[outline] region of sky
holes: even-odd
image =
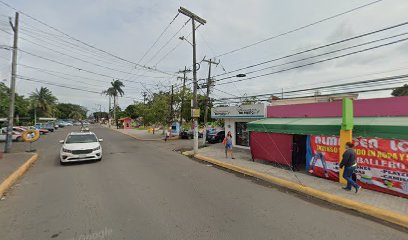
[[[74,40],[24,15],[20,15],[20,24],[18,64],[18,75],[43,82],[35,82],[17,79],[17,92],[26,96],[36,89],[45,86],[51,89],[61,102],[69,102],[85,106],[91,111],[108,109],[108,98],[99,93],[106,89],[113,78],[125,80],[125,97],[118,99],[122,109],[134,101],[142,101],[142,92],[169,91],[172,84],[179,86],[181,81],[177,72],[187,66],[192,67],[192,47],[188,42],[178,39],[182,36],[191,42],[191,23],[186,16],[180,14],[173,20],[179,7],[183,6],[206,20],[206,24],[196,30],[197,58],[199,63],[198,78],[203,80],[208,74],[208,64],[200,60],[217,57],[221,64],[212,66],[212,74],[216,80],[227,76],[232,78],[223,81],[239,80],[231,76],[265,67],[271,67],[263,71],[246,74],[250,77],[300,65],[407,37],[407,35],[326,56],[291,64],[292,61],[314,56],[327,52],[406,32],[408,27],[404,26],[327,48],[253,68],[229,74],[224,73],[364,33],[380,29],[407,21],[408,0],[384,0],[361,9],[230,54],[223,54],[242,47],[300,27],[374,1],[370,0],[289,0],[285,1],[271,0],[234,1],[206,0],[184,1],[158,0],[69,0],[3,0],[17,9],[81,41]],[[270,93],[357,81],[394,75],[404,74],[408,67],[408,40],[392,45],[322,63],[234,83],[219,85],[222,81],[217,82],[210,95],[215,98]],[[12,46],[12,37],[7,17],[14,16],[14,10],[0,4],[0,46]],[[11,65],[11,51],[0,49],[0,80],[9,85]],[[390,96],[390,91],[359,94],[361,98],[385,97]],[[161,71],[135,67],[135,62]],[[107,54],[83,44],[94,46],[113,55]],[[68,86],[77,90],[59,87],[54,84]],[[286,64],[278,67],[274,65]]]

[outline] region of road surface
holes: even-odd
[[[95,127],[94,131],[100,138],[104,138],[103,146],[104,158],[101,162],[60,166],[58,160],[60,145],[57,141],[64,138],[69,129],[61,129],[41,140],[37,145],[40,155],[39,160],[0,204],[0,231],[2,240],[49,239],[188,239],[276,239],[282,240],[307,239],[317,240],[322,239],[407,239],[407,233],[355,215],[307,201],[293,195],[277,189],[256,183],[249,179],[195,161],[164,148],[160,148],[158,143],[136,141],[120,133],[105,128]]]

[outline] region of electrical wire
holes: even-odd
[[[220,74],[213,76],[217,77],[236,72],[255,67],[269,63],[285,59],[299,55],[307,53],[321,49],[329,47],[343,43],[358,39],[364,37],[390,30],[404,26],[408,25],[408,21],[402,23],[390,26],[361,34],[351,37],[340,40],[330,43],[322,45],[305,50],[301,51],[291,54],[276,58],[258,63],[248,66],[233,70]]]
[[[371,2],[351,9],[334,15],[329,17],[324,18],[320,20],[310,23],[294,29],[278,34],[267,38],[256,42],[224,53],[214,56],[217,57],[225,56],[242,50],[243,50],[274,39],[293,33],[321,23],[325,22],[330,20],[347,14],[358,10],[372,5],[384,1],[382,0],[378,0]]]
[[[241,79],[225,82],[219,84],[217,85],[222,85],[229,84],[235,82],[240,82],[258,78],[261,77],[267,76],[284,72],[309,66],[325,62],[330,61],[348,56],[354,55],[360,53],[365,52],[383,47],[406,41],[408,40],[408,38],[404,38],[395,41],[383,44],[377,45],[373,47],[367,48],[360,50],[341,55],[324,59],[322,60],[317,61],[301,65],[280,70],[251,77],[243,79]],[[222,81],[220,80],[213,80],[216,81]],[[226,78],[225,78],[221,80],[228,79]]]
[[[118,59],[135,65],[135,66],[147,69],[153,70],[153,69],[152,68],[138,64],[138,63],[128,60],[124,58],[111,53],[105,50],[99,48],[95,46],[78,39],[42,21],[22,11],[17,9],[9,4],[1,0],[0,1],[0,3],[9,8],[14,10],[31,19],[57,32],[74,41],[82,44],[90,48],[98,51],[110,56]],[[167,74],[169,74],[165,72],[157,69],[154,69],[154,72],[155,71]]]

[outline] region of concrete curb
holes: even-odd
[[[156,139],[146,139],[140,138],[134,135],[129,134],[124,132],[122,132],[116,129],[110,129],[112,130],[123,134],[133,138],[140,141],[164,141],[164,138]],[[175,137],[167,139],[168,140],[177,140],[180,138],[178,137]]]
[[[388,222],[395,224],[404,228],[408,230],[408,216],[399,214],[394,212],[372,206],[341,197],[318,190],[289,181],[266,174],[221,161],[208,157],[198,154],[193,156],[197,159],[237,172],[264,180],[285,188],[334,204],[342,207],[356,211],[375,218],[379,220]],[[184,154],[187,155],[192,155],[190,154]]]
[[[0,184],[0,198],[5,194],[20,177],[29,169],[34,162],[38,160],[38,154],[36,153],[31,157],[15,171],[9,176],[1,183]]]

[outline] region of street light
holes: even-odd
[[[242,74],[237,74],[235,77],[239,78],[246,77],[246,74],[244,74],[240,73]]]
[[[183,36],[179,37],[180,40],[188,42],[191,46],[193,46],[193,44],[189,41],[187,40],[189,39],[187,39]]]

